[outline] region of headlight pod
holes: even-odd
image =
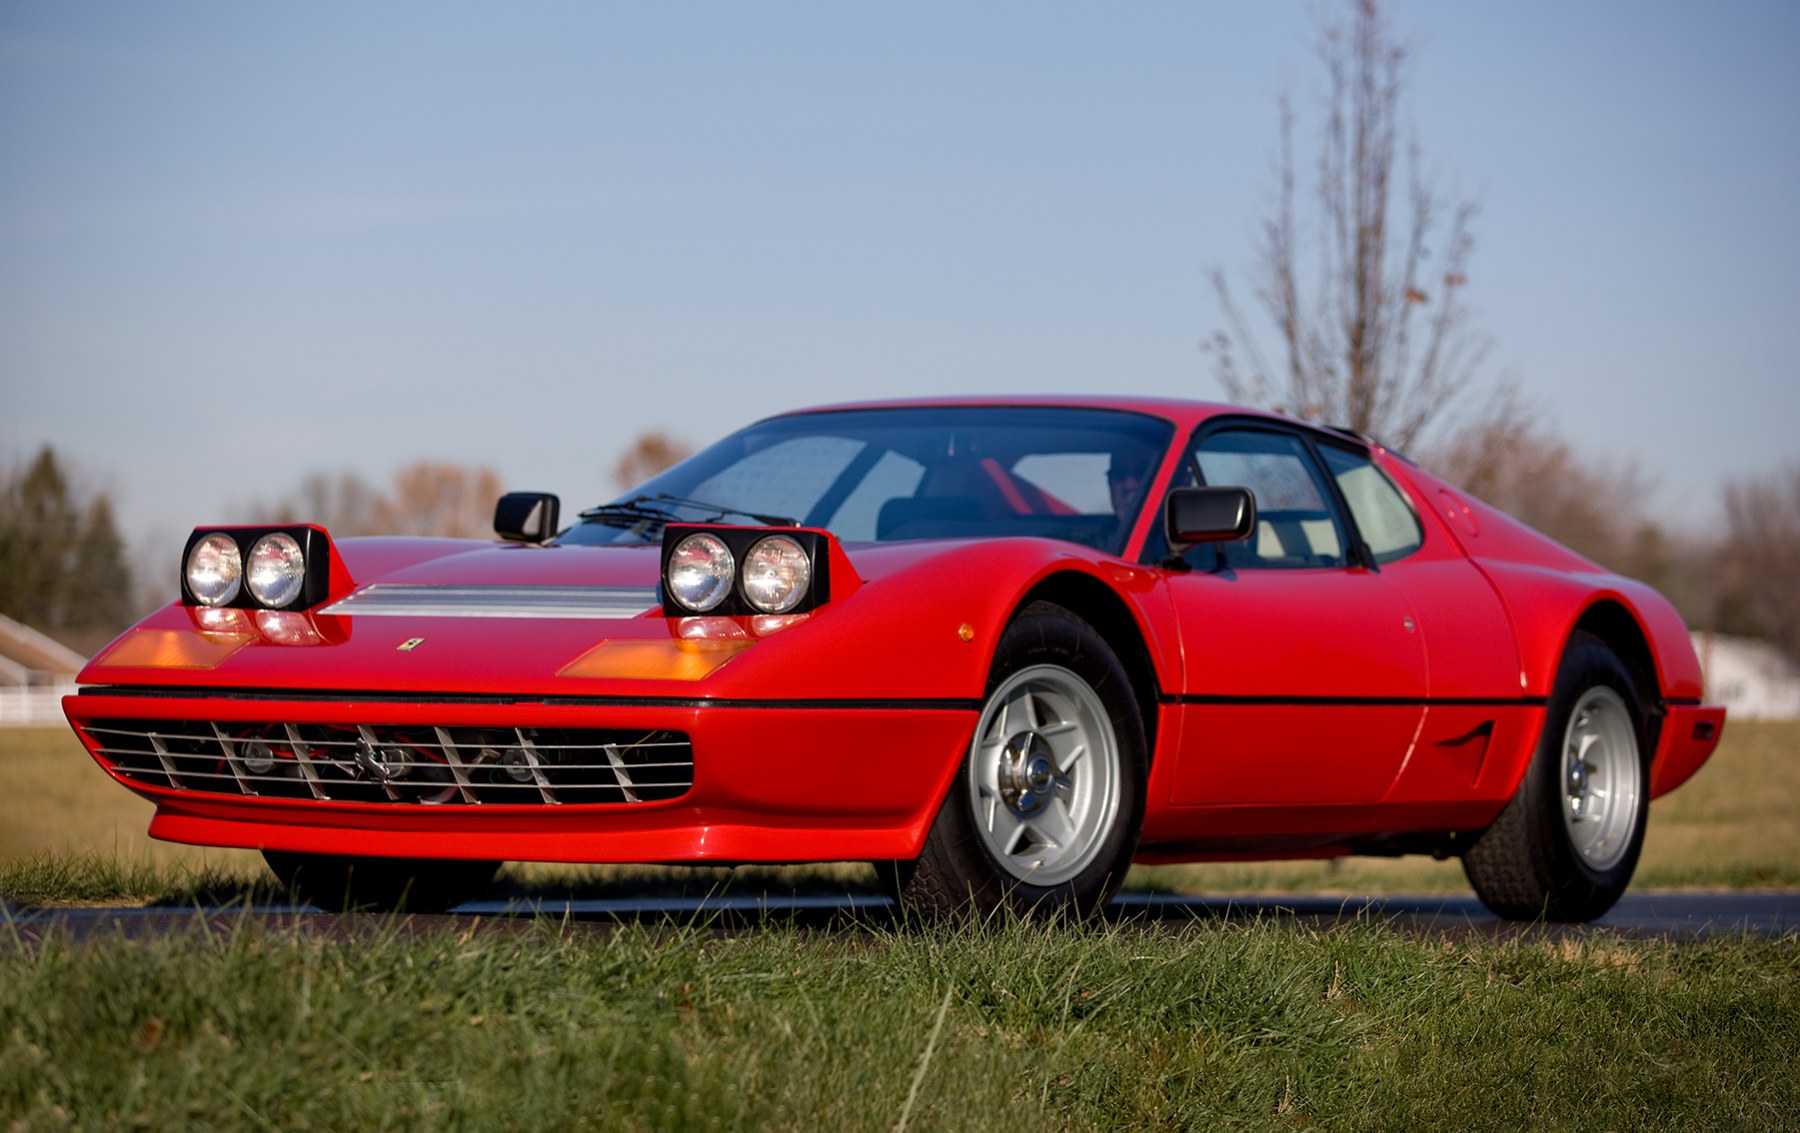
[[[664,615],[670,617],[784,615],[809,611],[829,600],[828,555],[829,537],[823,532],[800,529],[769,530],[765,528],[669,525],[664,531],[663,558]]]
[[[760,540],[752,546],[744,562],[742,586],[745,599],[759,612],[765,614],[790,613],[806,596],[810,585],[811,562],[803,549],[788,535],[771,535]]]
[[[243,570],[243,558],[236,541],[223,533],[212,533],[191,541],[184,558],[183,584],[185,589],[200,606],[211,607],[225,607],[240,595]]]
[[[191,535],[182,556],[181,597],[184,604],[212,608],[227,607],[276,610],[304,610],[319,604],[329,596],[333,554],[328,536],[316,527],[196,529]]]

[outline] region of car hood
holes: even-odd
[[[339,553],[359,589],[375,585],[490,587],[657,587],[660,567],[660,544],[590,545],[547,545],[475,543],[465,540],[376,538],[345,539],[338,544]],[[855,543],[843,546],[846,556],[862,580],[876,580],[982,541],[970,539],[942,539],[883,544]]]
[[[831,601],[810,613],[780,617],[665,618],[657,594],[660,546],[545,546],[386,538],[342,540],[337,549],[355,588],[306,613],[168,606],[147,618],[97,656],[80,676],[83,684],[203,688],[236,694],[432,695],[785,699],[956,698],[979,695],[991,642],[1019,594],[1047,571],[1096,556],[1050,540],[953,540],[851,545],[833,565]]]

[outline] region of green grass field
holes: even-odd
[[[1278,922],[1110,927],[1020,924],[813,933],[781,926],[727,933],[681,924],[594,930],[549,919],[494,926],[376,922],[366,932],[250,919],[163,936],[8,941],[0,924],[0,1128],[439,1129],[1213,1129],[1782,1129],[1800,1112],[1800,944],[1726,939],[1675,944],[1607,938],[1417,939],[1369,925],[1319,932]]]

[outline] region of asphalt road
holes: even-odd
[[[1292,896],[1212,898],[1167,894],[1125,894],[1108,911],[1109,921],[1170,924],[1272,920],[1325,929],[1363,924],[1385,925],[1408,933],[1505,938],[1541,934],[1559,937],[1604,933],[1685,940],[1724,935],[1800,938],[1800,892],[1662,893],[1628,893],[1608,915],[1589,925],[1550,925],[1513,922],[1492,917],[1473,897],[1447,896],[1352,898]],[[801,896],[627,897],[534,903],[501,900],[468,902],[446,915],[409,918],[418,930],[445,923],[520,924],[537,915],[601,930],[622,923],[702,922],[714,931],[742,931],[772,924],[860,930],[894,924],[893,907],[883,898],[846,892]],[[107,933],[141,937],[202,923],[226,927],[248,915],[332,933],[386,923],[386,918],[338,916],[307,907],[235,906],[215,909],[172,908],[5,909],[0,918],[0,946],[12,937],[25,942],[61,932],[78,938]]]

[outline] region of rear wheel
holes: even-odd
[[[1632,678],[1607,645],[1584,632],[1573,636],[1559,668],[1538,749],[1514,799],[1463,856],[1464,869],[1477,895],[1496,914],[1517,919],[1589,921],[1608,911],[1628,886],[1643,844],[1649,797],[1649,745],[1644,711]]]
[[[1110,897],[1128,868],[1142,820],[1147,749],[1137,701],[1123,667],[1101,637],[1086,623],[1061,607],[1039,602],[1025,609],[1006,630],[999,643],[974,738],[917,861],[895,864],[888,883],[906,908],[932,917],[968,908],[985,915],[1003,907],[1022,912],[1048,907],[1098,908]]]
[[[440,912],[477,895],[491,883],[501,863],[494,861],[404,859],[331,855],[265,850],[262,855],[279,881],[297,898],[326,911],[406,911],[422,913]]]

